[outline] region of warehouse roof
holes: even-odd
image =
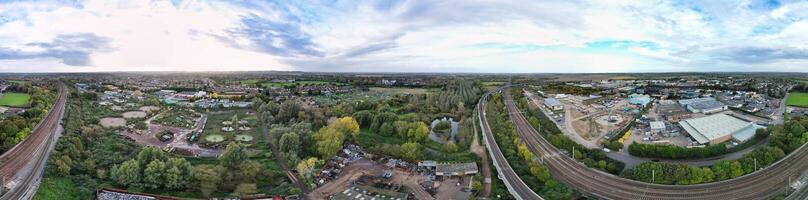
[[[697,102],[689,104],[693,109],[704,110],[710,109],[719,108],[724,106],[724,104],[713,99],[714,100],[712,100]]]
[[[469,163],[450,163],[438,164],[435,169],[436,175],[458,175],[473,174],[478,172],[478,170],[477,166],[475,162],[471,162]]]
[[[713,98],[706,97],[704,98],[697,98],[689,99],[679,100],[679,103],[683,105],[691,104],[696,103],[708,101],[715,101],[715,99]]]
[[[558,100],[554,98],[546,98],[544,102],[545,105],[549,107],[562,106],[562,103]]]
[[[664,122],[660,121],[654,121],[650,122],[650,127],[652,130],[665,129],[665,126]]]
[[[678,123],[695,139],[701,144],[709,143],[710,141],[742,130],[754,124],[723,114],[716,114],[710,116],[685,120]]]

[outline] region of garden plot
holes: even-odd
[[[122,127],[126,125],[126,120],[123,118],[118,118],[108,117],[106,118],[101,118],[99,122],[102,127],[107,128],[115,128]]]

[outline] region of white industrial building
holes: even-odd
[[[666,128],[665,123],[661,121],[653,121],[649,123],[651,132],[656,133],[660,133],[667,129]]]
[[[564,108],[562,103],[558,100],[554,98],[546,98],[544,101],[544,105],[549,109],[554,111],[563,110]]]
[[[713,98],[696,98],[694,99],[690,99],[680,100],[679,103],[687,108],[687,110],[693,113],[702,113],[707,114],[720,112],[728,109],[729,107]]]
[[[679,124],[688,134],[700,144],[717,144],[732,140],[743,142],[753,137],[757,129],[764,127],[724,114],[718,114],[714,115],[680,121]]]

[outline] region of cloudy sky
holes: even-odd
[[[773,71],[808,72],[808,1],[726,1],[722,0],[662,1],[645,0],[627,1],[530,0],[520,1],[443,0],[437,1],[254,1],[146,1],[132,0],[11,2],[0,0],[0,72],[93,71],[149,71],[286,70],[351,72],[660,72],[683,71]]]

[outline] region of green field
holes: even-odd
[[[790,93],[788,98],[785,103],[789,106],[806,107],[808,107],[808,93],[792,92],[794,93]]]
[[[261,80],[255,79],[250,79],[246,80],[241,80],[240,83],[245,84],[255,84],[259,82]]]
[[[345,83],[332,82],[324,81],[296,81],[294,82],[289,82],[269,83],[263,83],[262,86],[265,87],[278,87],[297,86],[318,85],[325,85],[329,84],[342,85],[349,85]]]
[[[45,200],[50,199],[79,199],[78,195],[78,191],[76,191],[76,186],[70,178],[62,177],[47,177],[43,178],[39,188],[36,193],[33,199],[41,199]]]
[[[29,94],[21,93],[2,93],[4,94],[0,94],[0,106],[1,106],[24,107],[28,105],[31,97]]]

